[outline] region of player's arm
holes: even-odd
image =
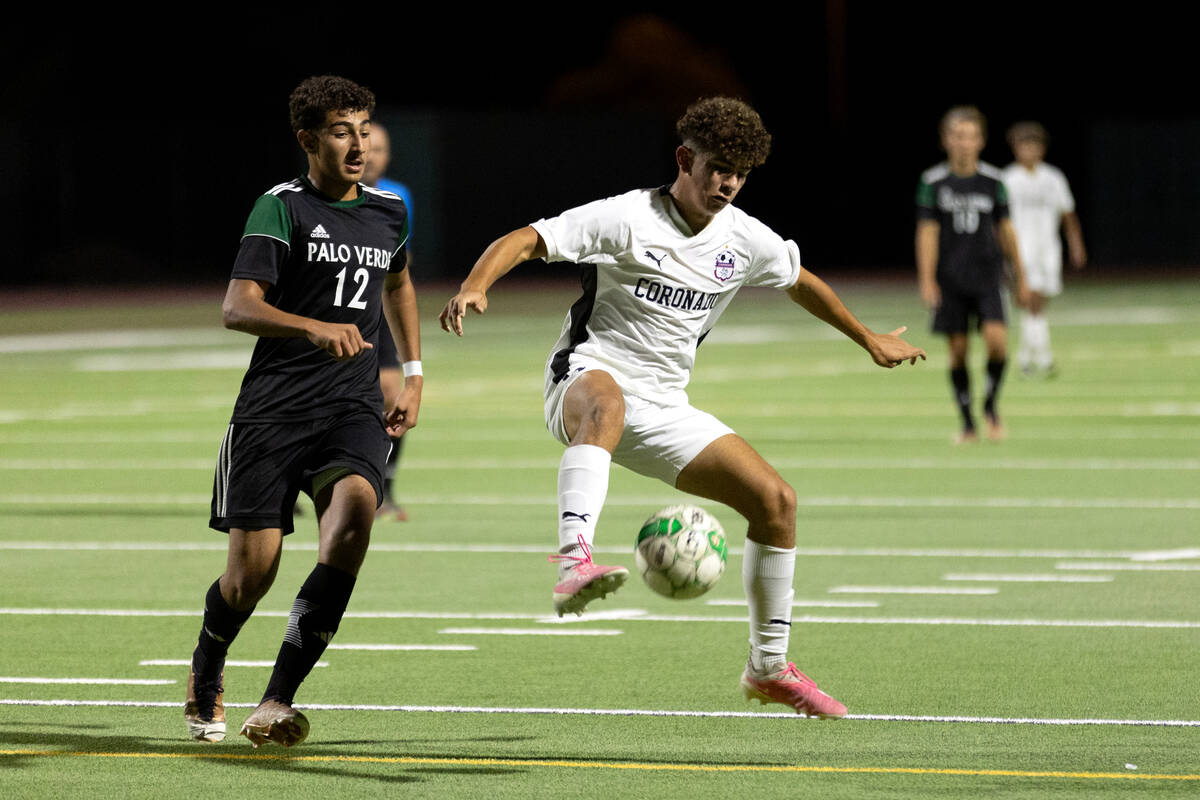
[[[374,346],[364,340],[356,325],[326,322],[285,312],[265,302],[265,294],[270,285],[263,281],[235,278],[230,281],[222,306],[223,324],[229,329],[269,338],[304,337],[336,359],[341,360],[352,358]]]
[[[897,366],[907,359],[914,365],[918,358],[924,360],[927,354],[921,349],[913,346],[899,337],[907,328],[899,328],[887,334],[876,334],[856,319],[827,284],[809,271],[801,268],[799,278],[787,291],[790,298],[810,313],[843,333],[866,350],[878,365],[889,368]]]
[[[1069,211],[1062,215],[1061,222],[1068,246],[1069,259],[1072,267],[1078,270],[1083,268],[1087,262],[1087,254],[1084,244],[1080,222],[1077,214],[1073,211]]]
[[[937,308],[940,304],[940,290],[936,278],[936,267],[938,258],[940,223],[932,219],[922,219],[918,221],[915,239],[915,253],[919,290],[922,300],[928,308]]]
[[[421,355],[418,311],[415,289],[406,267],[398,272],[388,274],[385,279],[383,294],[383,310],[394,339],[402,363],[420,361]],[[416,425],[423,388],[423,377],[420,373],[405,376],[403,388],[389,408],[385,409],[385,419],[390,435],[399,436]]]
[[[468,307],[480,315],[485,312],[488,304],[486,293],[497,280],[519,264],[533,259],[546,257],[548,251],[541,237],[533,227],[527,226],[511,232],[492,243],[482,254],[461,286],[458,294],[451,298],[439,316],[440,323],[443,330],[463,336],[462,320]]]
[[[1004,217],[997,221],[996,226],[997,239],[1004,255],[1012,267],[1016,286],[1017,304],[1024,307],[1028,305],[1030,298],[1030,294],[1026,281],[1016,233],[1010,218]]]

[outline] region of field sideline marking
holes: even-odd
[[[0,684],[62,685],[110,685],[133,686],[154,686],[174,684],[178,681],[171,679],[124,679],[102,678],[58,678],[1,676]]]
[[[72,444],[189,443],[209,444],[220,439],[221,428],[217,426],[198,430],[174,429],[167,431],[132,431],[119,433],[91,432],[67,433],[43,432],[6,432],[0,429],[0,444]],[[1200,438],[1200,429],[1164,431],[1145,430],[1140,426],[1134,429],[1121,429],[1110,426],[1073,433],[1057,430],[1030,430],[1026,424],[1025,429],[1029,438],[1040,441],[1153,440],[1175,441]],[[422,428],[422,439],[428,441],[465,442],[491,441],[520,442],[534,441],[545,432],[540,426],[526,430],[474,430],[460,426],[440,431],[431,424]],[[754,430],[752,423],[738,426],[748,431],[747,438],[807,442],[817,439],[827,439],[829,435],[810,429],[792,429],[772,427],[768,430]],[[945,432],[939,428],[924,430],[902,430],[888,429],[870,432],[870,440],[910,441],[942,440]],[[840,437],[855,440],[862,437],[861,430],[837,432]]]
[[[1127,471],[1156,470],[1176,472],[1200,470],[1200,459],[1190,458],[1037,458],[1002,458],[968,461],[952,458],[834,458],[789,457],[769,458],[775,468],[836,470],[891,469],[916,470],[1000,470]],[[154,459],[25,457],[0,459],[0,470],[17,471],[69,471],[114,470],[129,472],[172,470],[212,472],[215,463],[212,458],[160,458]],[[430,471],[495,470],[557,470],[559,461],[552,458],[416,458],[406,459],[405,466],[412,469]]]
[[[163,666],[182,667],[191,665],[191,659],[146,659],[138,661],[139,666]],[[275,661],[257,660],[241,660],[231,659],[224,662],[225,666],[240,667],[274,667]],[[313,667],[322,668],[330,666],[327,661],[317,661]]]
[[[1062,562],[1055,565],[1056,569],[1069,570],[1157,571],[1200,571],[1200,564],[1190,563],[1136,562],[1132,563],[1117,563],[1107,562],[1103,563],[1087,562]]]
[[[1120,551],[962,548],[820,547],[801,547],[796,548],[797,555],[804,557],[866,557],[961,558],[1128,559],[1141,562],[1166,551]],[[0,541],[0,550],[65,551],[144,551],[153,552],[214,551],[225,552],[229,547],[224,537],[206,536],[204,541],[137,542],[67,541]],[[469,544],[372,542],[370,552],[406,553],[543,554],[550,548],[543,545],[499,544]],[[631,548],[597,545],[592,548],[593,552],[609,554],[630,554]],[[288,550],[317,552],[316,542],[288,542]],[[729,555],[740,555],[745,551],[740,547],[729,547]],[[1175,553],[1192,553],[1180,550]]]
[[[1200,551],[1189,549],[1170,551],[1107,551],[1079,550],[908,548],[849,548],[797,547],[796,552],[799,557],[967,558],[1034,559],[1127,559],[1137,563],[1095,563],[1059,562],[1056,569],[1095,570],[1200,570],[1200,564],[1160,564],[1168,558],[1200,558]],[[180,542],[21,541],[0,541],[0,551],[130,551],[163,552],[204,551],[225,552],[228,546],[224,538],[218,540],[214,538],[206,541]],[[371,551],[378,553],[515,554],[544,554],[548,548],[541,545],[489,544],[398,543],[380,542],[371,544]],[[595,553],[625,555],[630,553],[629,548],[597,545],[592,548]],[[288,550],[316,552],[319,547],[316,542],[288,542]],[[740,547],[729,547],[729,555],[741,555],[745,550]]]
[[[461,628],[447,628],[439,630],[438,634],[453,635],[498,635],[521,636],[609,636],[622,635],[623,631],[612,629],[599,629],[511,628],[498,628],[465,627]]]
[[[245,761],[286,761],[290,763],[351,763],[417,766],[475,766],[536,767],[645,771],[649,772],[752,773],[880,774],[979,777],[1051,778],[1073,780],[1198,781],[1200,774],[1115,773],[914,767],[845,767],[814,765],[715,764],[582,761],[545,759],[395,756],[305,755],[259,753],[215,753],[211,752],[165,753],[0,750],[0,756],[33,757],[230,760]]]
[[[1039,582],[1060,583],[1108,583],[1113,581],[1113,577],[1106,575],[1067,575],[1045,574],[1005,574],[983,573],[949,573],[942,576],[942,580],[949,581],[970,582],[974,581],[987,582],[1018,582],[1035,583]]]
[[[1010,627],[1148,628],[1153,629],[1200,629],[1200,621],[1172,620],[1116,620],[1106,619],[1086,620],[1019,618],[912,617],[853,617],[802,615],[793,617],[792,624],[849,624]],[[556,623],[559,619],[545,614],[397,611],[376,612],[346,612],[344,619],[466,620],[477,621],[526,621]],[[55,616],[170,617],[193,617],[198,613],[194,610],[100,609],[0,608],[0,616]],[[630,622],[644,622],[747,623],[747,617],[629,613],[619,619]],[[288,617],[289,611],[260,610],[255,612],[258,617]]]
[[[797,505],[804,507],[860,508],[865,507],[890,508],[1093,509],[1134,510],[1200,510],[1200,498],[1122,498],[1016,497],[942,497],[802,496],[797,498]],[[209,506],[212,496],[197,494],[158,494],[136,495],[106,494],[44,494],[23,493],[0,495],[0,505],[49,505],[55,508],[85,505],[142,507],[151,506]],[[406,505],[501,506],[544,506],[551,502],[546,496],[531,496],[415,494],[405,498]],[[678,501],[678,497],[661,496],[610,496],[605,503],[609,506],[638,507],[654,507]]]
[[[828,588],[828,592],[835,594],[894,594],[917,595],[996,595],[999,589],[992,587],[965,588],[961,587],[921,586],[873,586],[843,585]]]
[[[764,719],[779,719],[815,723],[807,718],[788,712],[616,709],[564,707],[500,707],[431,705],[335,704],[301,703],[296,708],[314,711],[489,714],[512,715],[599,716]],[[1184,727],[1200,727],[1200,720],[1152,720],[1081,718],[975,717],[960,715],[929,716],[873,714],[847,714],[844,719],[871,722],[928,722],[952,724],[991,724],[1069,726]],[[181,703],[173,701],[137,701],[60,699],[40,700],[0,698],[0,706],[73,707],[177,708]],[[227,708],[254,709],[257,704],[253,702],[225,702]]]

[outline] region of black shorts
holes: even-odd
[[[215,472],[210,527],[227,533],[232,527],[247,530],[278,528],[285,534],[293,532],[293,509],[300,490],[312,496],[312,480],[328,469],[342,468],[367,480],[375,490],[378,505],[383,499],[383,475],[391,444],[380,414],[363,409],[326,418],[288,423],[231,423],[223,440]]]
[[[947,334],[968,332],[973,319],[977,330],[986,321],[1006,322],[1005,307],[1000,285],[977,292],[967,293],[941,285],[941,303],[933,313],[932,330],[937,333]]]

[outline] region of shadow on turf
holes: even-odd
[[[76,733],[34,732],[28,728],[48,728],[102,730],[108,725],[68,725],[46,722],[23,722],[19,723],[0,723],[0,749],[30,749],[38,752],[59,751],[70,753],[145,753],[153,755],[179,754],[200,756],[212,754],[211,765],[225,769],[283,770],[293,774],[298,771],[313,776],[354,779],[391,784],[418,783],[440,774],[485,775],[497,776],[523,774],[527,771],[519,768],[457,765],[411,767],[403,764],[360,764],[359,768],[377,769],[381,767],[396,768],[397,774],[378,774],[301,760],[305,756],[334,758],[351,754],[327,749],[330,745],[351,744],[405,744],[412,740],[324,742],[315,747],[302,747],[292,751],[272,746],[265,748],[261,753],[272,758],[221,759],[221,755],[252,755],[256,752],[247,743],[232,737],[222,744],[210,745],[155,738]],[[0,759],[0,767],[19,768],[41,763],[46,755],[11,755]],[[533,737],[463,737],[422,741],[506,742],[523,740]],[[412,754],[419,759],[495,758],[494,755],[467,755],[455,754]]]

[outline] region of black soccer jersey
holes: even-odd
[[[405,269],[405,246],[409,233],[406,207],[396,195],[360,185],[359,197],[348,201],[332,201],[303,177],[274,187],[256,201],[247,223],[231,277],[270,283],[264,300],[283,311],[323,321],[356,324],[366,342],[376,341],[383,323],[381,295],[385,274]],[[369,349],[352,359],[338,361],[303,337],[258,338],[233,413],[232,422],[282,422],[326,417],[351,407],[364,406],[378,412],[382,406],[376,353]]]
[[[917,191],[917,220],[934,220],[940,223],[938,258],[936,277],[939,285],[962,292],[973,294],[998,285],[1002,274],[1003,256],[996,237],[995,223],[1009,216],[1008,198],[1000,170],[982,162],[976,173],[967,177],[956,176],[945,162],[923,172]]]

